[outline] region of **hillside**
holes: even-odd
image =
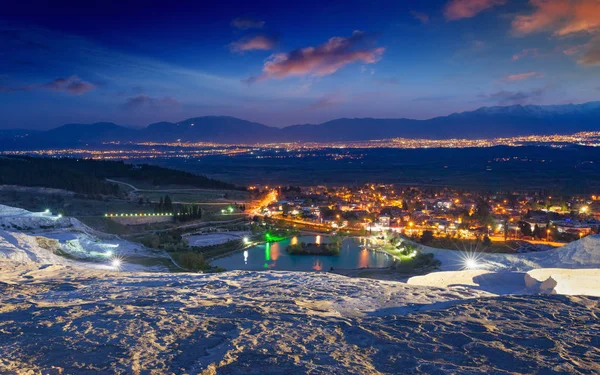
[[[135,181],[147,182],[153,185],[184,185],[198,188],[213,189],[238,189],[235,185],[208,178],[204,176],[181,171],[143,164],[139,165],[126,164],[121,161],[113,161],[65,158],[56,159],[25,157],[1,157],[0,162],[0,185],[15,185],[44,187],[69,190],[77,193],[91,195],[116,195],[120,192],[118,185],[104,181],[108,178],[125,178]]]
[[[80,124],[70,124],[46,131],[6,130],[0,132],[0,147],[7,149],[26,149],[81,146],[113,141],[126,142],[200,142],[233,143],[287,142],[300,141],[311,142],[356,141],[400,137],[434,139],[464,138],[471,139],[537,134],[571,134],[581,131],[600,131],[600,101],[591,103],[547,106],[523,105],[483,107],[476,110],[423,120],[404,119],[342,118],[319,124],[294,125],[282,128],[273,127],[228,116],[208,116],[191,118],[177,123],[159,122],[140,129],[135,129],[110,123]]]

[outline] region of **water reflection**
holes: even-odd
[[[318,271],[322,271],[323,267],[323,266],[321,262],[317,257],[314,261],[312,268],[313,270]]]
[[[345,269],[387,267],[393,263],[393,259],[386,254],[368,250],[364,239],[354,238],[344,238],[340,256],[319,256],[291,255],[287,253],[286,247],[293,243],[326,243],[330,240],[326,235],[315,236],[298,236],[279,242],[260,244],[235,254],[215,260],[211,264],[230,270],[240,269],[251,270],[262,270],[269,269],[303,271],[319,271],[328,270],[333,267],[335,269]]]
[[[358,268],[365,268],[369,266],[369,262],[370,252],[365,248],[359,252],[357,269]]]
[[[279,258],[280,254],[280,244],[278,243],[274,243],[271,247],[270,254],[271,260],[275,261]]]

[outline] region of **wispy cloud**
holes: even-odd
[[[515,61],[528,57],[534,57],[539,56],[539,50],[536,48],[527,48],[529,49],[524,49],[521,51],[513,55],[512,60]]]
[[[430,18],[428,14],[423,12],[416,11],[412,10],[414,11],[410,11],[410,13],[413,17],[421,22],[421,23],[426,24],[430,22]]]
[[[576,55],[580,54],[591,47],[591,45],[589,44],[583,44],[579,45],[569,46],[562,48],[562,53],[569,56]]]
[[[444,10],[444,15],[447,20],[456,20],[466,18],[471,18],[483,11],[498,5],[502,5],[506,3],[506,0],[451,0],[446,6]]]
[[[37,84],[15,87],[0,86],[0,91],[6,92],[30,91],[35,90],[45,90],[70,94],[73,95],[80,95],[92,90],[97,86],[87,81],[81,80],[78,76],[74,75],[66,78],[58,78],[44,84]]]
[[[533,72],[526,72],[528,73],[524,73],[508,75],[504,78],[504,81],[508,82],[512,82],[525,80],[531,78],[543,78],[544,74],[543,73]]]
[[[324,96],[316,101],[309,105],[308,109],[311,110],[326,109],[338,105],[343,102],[343,96],[338,93],[333,93]]]
[[[527,104],[531,103],[538,99],[542,98],[545,94],[547,90],[546,88],[540,88],[527,91],[508,91],[504,90],[496,92],[489,94],[480,94],[479,98],[486,100],[495,102],[500,105]]]
[[[600,37],[596,37],[589,46],[589,47],[585,53],[581,57],[578,61],[580,64],[587,65],[600,65]]]
[[[68,93],[74,95],[79,95],[90,91],[95,88],[95,85],[89,82],[84,81],[75,75],[66,78],[58,78],[39,87],[43,89],[58,92],[63,92]]]
[[[263,28],[265,24],[265,21],[262,21],[246,17],[238,17],[231,22],[232,27],[243,30],[261,28]]]
[[[579,32],[596,32],[600,31],[600,1],[596,0],[530,0],[531,5],[536,9],[531,14],[519,15],[513,20],[512,25],[513,30],[519,34],[528,34],[545,30],[553,32],[553,35],[562,36]]]
[[[356,31],[349,37],[332,37],[325,43],[316,47],[308,47],[292,51],[288,53],[280,53],[272,55],[264,64],[262,73],[258,76],[249,78],[246,82],[251,83],[258,81],[270,79],[281,79],[293,76],[324,76],[332,74],[349,64],[356,62],[361,62],[365,64],[373,64],[380,60],[386,48],[372,46],[373,41],[365,32]]]
[[[129,110],[168,110],[178,109],[182,106],[175,98],[171,97],[165,97],[159,98],[151,97],[146,94],[139,94],[139,95],[129,98],[126,101],[121,107],[122,109]]]
[[[243,52],[257,50],[272,50],[276,46],[277,42],[277,37],[273,36],[265,35],[255,35],[257,36],[245,37],[237,41],[230,44],[230,49],[234,52]]]

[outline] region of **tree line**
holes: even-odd
[[[51,188],[62,189],[88,195],[107,195],[118,196],[121,192],[117,184],[106,182],[106,178],[126,178],[131,180],[148,182],[155,186],[162,185],[183,185],[209,189],[244,190],[235,185],[182,171],[144,164],[138,165],[125,164],[121,161],[114,161],[68,158],[58,158],[14,157],[0,157],[0,184]]]

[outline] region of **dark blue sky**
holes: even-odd
[[[24,1],[3,5],[0,23],[0,128],[51,128],[65,123],[109,121],[135,126],[161,121],[176,121],[200,115],[229,115],[276,126],[321,122],[340,117],[395,117],[428,118],[490,105],[575,103],[596,100],[600,93],[600,0],[506,0],[386,1],[210,1],[106,1],[102,2]]]

